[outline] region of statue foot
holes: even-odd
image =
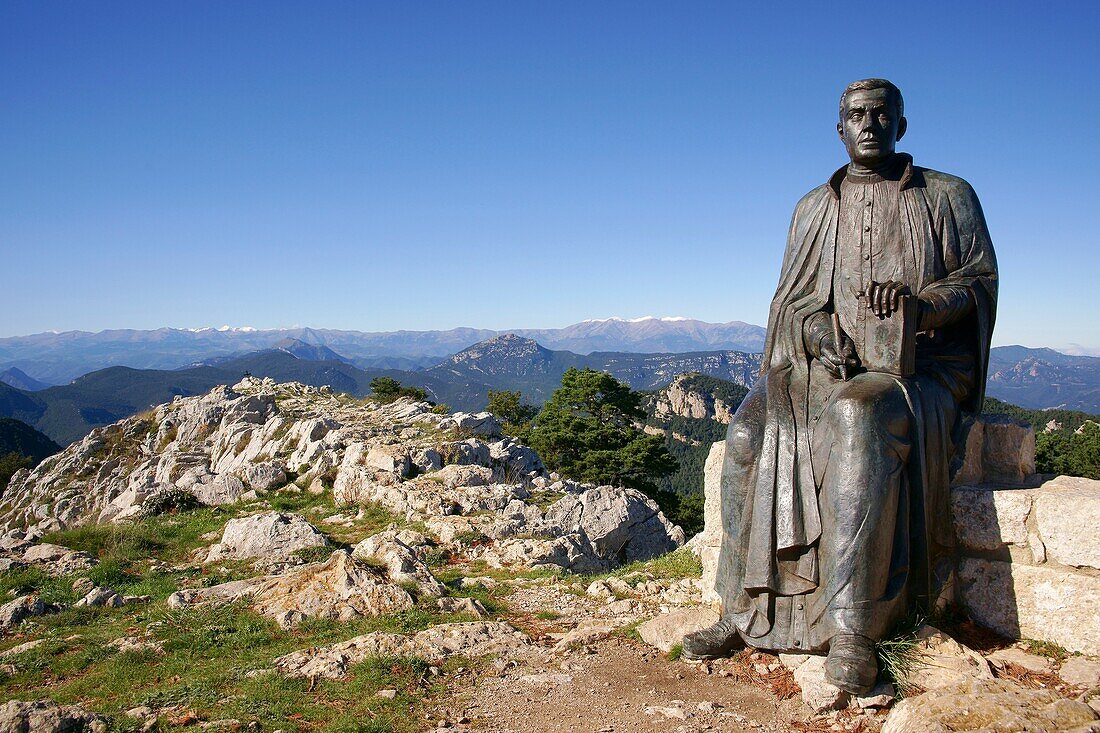
[[[878,668],[874,642],[866,637],[854,634],[840,634],[832,638],[825,664],[825,675],[828,682],[854,695],[865,695],[873,689],[877,680]]]
[[[681,656],[685,659],[697,661],[725,657],[744,646],[734,624],[730,620],[722,619],[710,627],[687,635],[683,638]]]

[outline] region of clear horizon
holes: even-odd
[[[653,5],[564,3],[552,6],[426,3],[416,7],[328,2],[308,6],[250,3],[165,6],[44,2],[0,6],[0,87],[6,102],[0,130],[11,143],[0,154],[0,241],[8,274],[0,296],[0,337],[51,331],[238,325],[377,331],[564,327],[600,315],[674,314],[711,323],[765,322],[795,201],[846,161],[835,131],[837,96],[851,79],[890,77],[904,92],[910,131],[900,146],[921,164],[965,177],[979,193],[1000,259],[1001,293],[994,343],[1100,351],[1100,328],[1087,301],[1100,260],[1091,212],[1100,191],[1096,146],[1064,143],[1065,121],[1096,117],[1100,58],[1093,36],[1100,10],[1090,3],[968,5],[937,2],[889,10],[887,33],[867,34],[845,47],[851,20],[831,7],[745,9],[723,4]]]

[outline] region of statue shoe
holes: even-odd
[[[854,634],[839,634],[832,638],[825,664],[825,677],[828,682],[854,695],[865,695],[873,689],[877,680],[878,668],[874,642],[867,637]]]
[[[682,643],[681,657],[688,660],[700,660],[713,659],[727,656],[744,646],[734,624],[725,618],[707,628],[684,636]]]

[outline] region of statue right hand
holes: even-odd
[[[835,378],[842,379],[842,364],[849,378],[860,365],[860,360],[856,354],[853,341],[841,331],[840,338],[840,344],[836,343],[835,337],[831,334],[826,335],[822,340],[818,357],[821,362]]]

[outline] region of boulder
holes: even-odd
[[[106,607],[121,607],[125,602],[123,597],[112,589],[100,587],[96,587],[88,591],[85,596],[77,601],[73,606]]]
[[[491,615],[481,602],[476,599],[467,597],[443,597],[437,599],[437,607],[442,611],[448,613],[468,614],[478,618],[489,618]]]
[[[684,543],[683,531],[669,522],[650,498],[636,490],[604,486],[590,489],[578,495],[568,494],[557,501],[547,509],[543,522],[543,532],[551,536],[563,536],[575,532],[582,535],[597,558],[610,566],[651,559],[676,549]]]
[[[308,617],[347,621],[355,618],[376,616],[410,608],[414,605],[414,601],[407,591],[390,581],[382,573],[366,564],[356,562],[348,551],[338,550],[325,563],[312,563],[269,578],[260,584],[252,595],[253,608],[263,614],[276,619],[284,628],[292,626]]]
[[[1063,698],[1049,690],[1028,689],[1008,679],[970,679],[903,700],[891,711],[882,728],[882,733],[964,733],[1061,733],[1071,731],[1082,733],[1100,728],[1091,726],[1098,716],[1084,703]]]
[[[78,706],[68,705],[59,705],[50,700],[25,701],[12,700],[0,705],[0,733],[76,733],[87,730],[93,733],[103,733],[106,729],[106,724],[103,718]]]
[[[200,502],[209,506],[215,506],[236,503],[246,491],[245,483],[237,476],[230,474],[222,474],[215,477],[209,482],[197,484],[191,487],[191,491]]]
[[[1100,687],[1100,661],[1087,659],[1078,655],[1067,659],[1058,671],[1058,675],[1069,684],[1091,690]]]
[[[712,625],[719,620],[719,614],[711,608],[685,608],[671,611],[660,615],[638,626],[637,630],[643,641],[667,653],[676,645],[682,643],[684,636]]]
[[[457,412],[440,422],[439,426],[440,430],[449,430],[458,429],[473,434],[486,437],[498,437],[502,435],[502,427],[499,421],[489,412],[484,412],[473,414],[461,412]]]
[[[276,512],[268,512],[230,520],[225,526],[220,543],[211,546],[205,561],[209,563],[222,560],[261,558],[268,561],[288,560],[298,550],[327,545],[328,541],[315,527],[299,515]]]
[[[252,489],[260,492],[273,490],[287,484],[287,475],[282,466],[272,461],[253,463],[246,466],[241,470],[242,477]]]
[[[718,441],[712,445],[704,466],[704,529],[688,543],[695,555],[699,558],[703,568],[702,577],[702,602],[717,606],[721,599],[715,590],[715,581],[720,547],[724,530],[721,513],[721,477],[725,463],[726,447],[725,441]]]
[[[50,609],[37,595],[24,595],[0,606],[0,630],[7,630],[19,624],[26,618],[43,615]]]

